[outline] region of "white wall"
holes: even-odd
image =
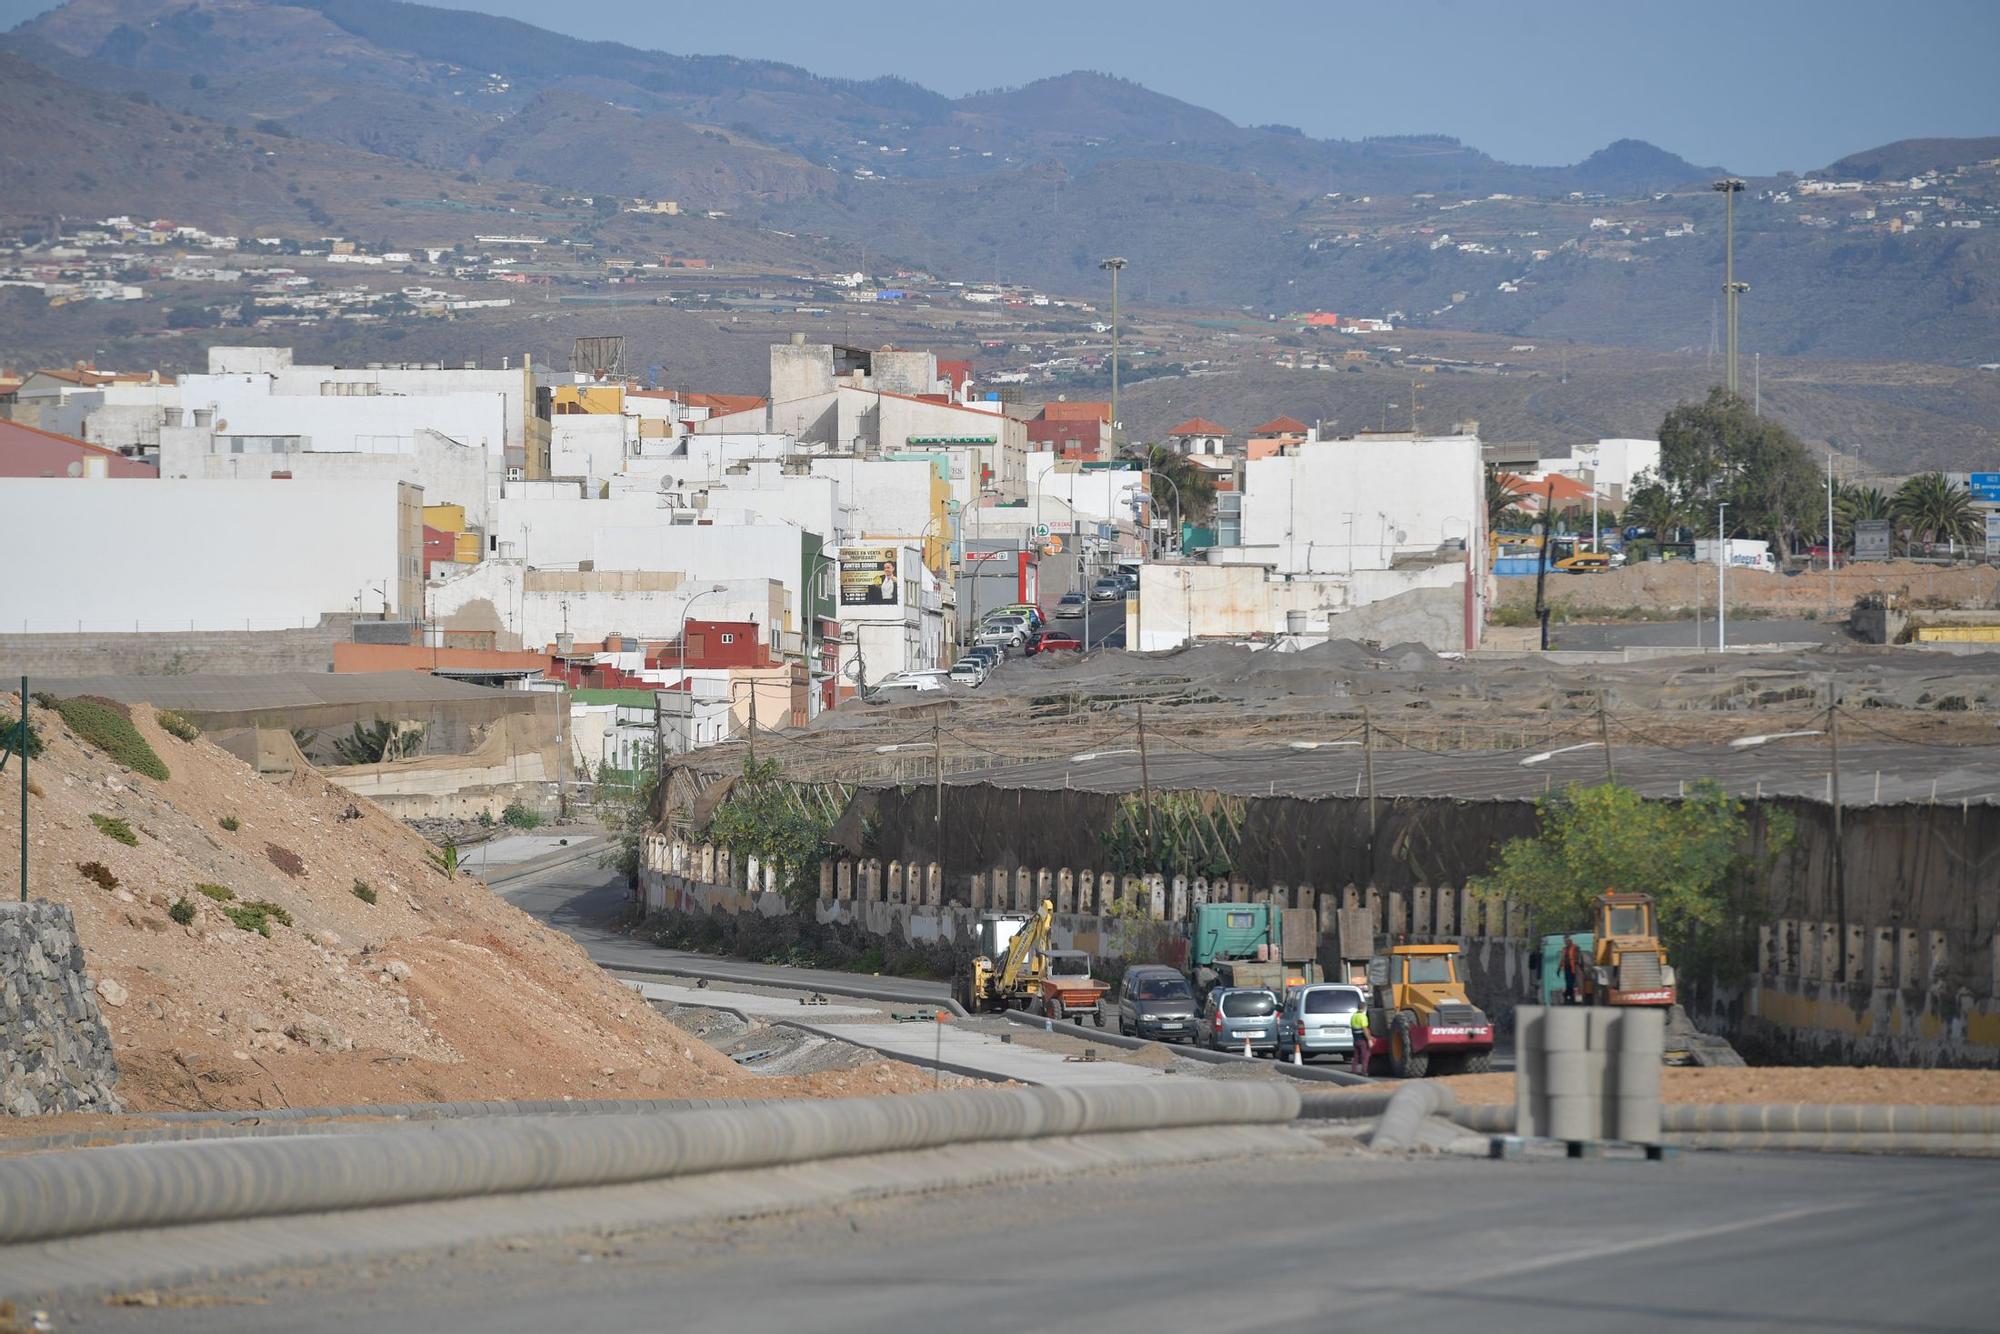
[[[180,385],[183,414],[211,410],[216,414],[208,426],[221,436],[299,435],[310,438],[313,448],[337,452],[403,452],[418,429],[430,429],[489,453],[495,467],[503,466],[507,434],[506,397],[496,393],[447,393],[416,396],[331,396],[273,393],[273,381],[264,376],[184,376]],[[184,414],[184,425],[194,425],[193,416]]]
[[[1361,571],[1354,576],[1281,577],[1257,565],[1184,563],[1145,565],[1130,645],[1141,651],[1163,651],[1195,640],[1280,636],[1289,631],[1289,612],[1305,612],[1309,634],[1340,637],[1355,633],[1347,623],[1389,598],[1421,590],[1456,590],[1455,595],[1438,601],[1439,614],[1412,621],[1403,633],[1438,651],[1463,651],[1465,563],[1445,562],[1413,569]]]
[[[627,456],[637,439],[636,423],[620,415],[604,413],[565,413],[554,415],[550,421],[550,474],[556,477],[579,477],[589,479],[594,485],[617,474],[623,469]]]
[[[685,571],[692,582],[703,586],[745,579],[773,581],[783,586],[787,595],[787,619],[780,631],[801,631],[798,617],[804,604],[802,582],[802,531],[794,525],[761,523],[744,525],[709,526],[700,525],[605,527],[594,534],[593,557],[597,570]]]
[[[1243,546],[1272,548],[1272,560],[1281,572],[1344,573],[1351,568],[1386,569],[1398,552],[1427,552],[1454,538],[1477,550],[1484,541],[1484,477],[1478,438],[1470,435],[1402,441],[1332,442],[1302,446],[1296,454],[1246,461],[1242,535]]]
[[[221,479],[264,479],[276,472],[289,472],[294,480],[316,484],[324,480],[386,480],[408,482],[424,488],[426,504],[463,504],[469,524],[483,528],[489,519],[488,460],[485,452],[430,431],[419,431],[412,441],[413,451],[396,453],[345,452],[221,453],[174,449],[174,470],[162,469],[163,476]],[[168,439],[213,444],[206,432],[187,428],[167,428]]]
[[[816,459],[810,463],[813,477],[834,480],[849,511],[849,524],[853,536],[889,538],[939,536],[931,501],[935,466],[929,461],[874,460],[840,457]]]
[[[398,485],[392,480],[326,480],[307,486],[290,480],[0,479],[0,509],[11,517],[0,528],[0,567],[14,571],[0,616],[0,629],[10,633],[273,629],[315,624],[322,612],[382,609],[382,587],[394,608],[398,592]]]
[[[771,625],[783,626],[789,608],[784,588],[766,579],[714,580],[689,579],[674,587],[651,586],[654,581],[630,581],[634,587],[615,587],[620,581],[608,572],[585,588],[535,587],[550,580],[539,571],[525,576],[520,561],[488,560],[477,565],[453,567],[427,591],[432,616],[443,622],[482,602],[491,606],[503,631],[518,636],[522,646],[536,650],[548,648],[566,628],[580,642],[600,641],[614,631],[647,641],[676,639],[693,596],[703,594],[693,613],[697,619],[751,621],[761,626],[768,644]],[[724,593],[704,592],[722,581]]]
[[[922,563],[922,548],[913,542],[899,547],[899,599],[897,605],[840,605],[836,613],[846,645],[841,649],[840,668],[843,685],[871,687],[887,676],[900,671],[934,669],[946,665],[946,632],[940,581]]]

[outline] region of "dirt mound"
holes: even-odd
[[[132,706],[133,723],[171,770],[165,782],[134,774],[73,734],[53,711],[30,711],[46,749],[30,768],[30,892],[72,908],[122,1069],[119,1091],[129,1109],[343,1105],[375,1101],[560,1097],[801,1096],[898,1091],[926,1084],[914,1068],[891,1064],[793,1079],[757,1078],[673,1026],[592,963],[580,948],[462,875],[448,880],[429,858],[430,845],[386,814],[308,771],[272,783],[206,740],[182,741],[161,731],[150,707]],[[11,793],[0,804],[0,848],[15,849],[19,814]],[[18,697],[0,696],[8,717],[18,716]]]

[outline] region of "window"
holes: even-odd
[[[1608,909],[1608,936],[1643,936],[1648,934],[1647,910],[1639,906],[1615,906]]]
[[[1303,998],[1303,1012],[1310,1014],[1350,1014],[1361,1008],[1359,995],[1352,991],[1328,989],[1307,991]]]
[[[1255,991],[1227,993],[1221,1000],[1222,1014],[1233,1018],[1273,1016],[1277,1008],[1275,999],[1269,992]]]
[[[1443,955],[1422,955],[1406,957],[1406,982],[1412,984],[1433,984],[1448,983],[1454,981],[1451,957]]]
[[[736,638],[732,632],[723,632],[720,637],[720,642],[725,645],[733,644]]]
[[[1137,981],[1136,998],[1142,1001],[1159,1001],[1179,999],[1192,999],[1192,994],[1186,980],[1176,976],[1162,976],[1144,976]]]

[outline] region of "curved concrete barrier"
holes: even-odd
[[[1126,1036],[1113,1029],[1100,1030],[1072,1020],[1054,1022],[1054,1032],[1126,1050],[1139,1050],[1160,1047],[1177,1056],[1209,1064],[1250,1064],[1266,1060],[1258,1057],[1246,1058],[1239,1053],[1215,1050],[1195,1043],[1169,1044],[1153,1039]],[[1329,1066],[1307,1065],[1293,1066],[1288,1063],[1270,1061],[1280,1073],[1298,1080],[1353,1086],[1371,1085],[1375,1082],[1367,1077]],[[1010,1022],[1040,1030],[1049,1020],[1029,1012],[1009,1010],[1003,1014]]]
[[[760,1105],[765,1099],[665,1099],[624,1098],[598,1099],[493,1100],[428,1103],[378,1104],[272,1109],[227,1109],[133,1113],[169,1123],[266,1123],[365,1116],[387,1119],[458,1119],[492,1116],[526,1116],[620,1114],[717,1109]]]
[[[1014,1140],[1205,1125],[1281,1123],[1297,1119],[1298,1091],[1286,1083],[1164,1083],[1075,1089],[1031,1088],[961,1091],[827,1102],[798,1102],[664,1115],[579,1117],[573,1124],[478,1122],[427,1131],[295,1140],[231,1140],[98,1149],[0,1161],[0,1244],[131,1228],[347,1209],[492,1194],[602,1185],[988,1140]]]
[[[2000,1134],[2000,1107],[1985,1105],[1954,1106],[1873,1104],[1667,1104],[1662,1107],[1662,1128],[1674,1132],[1764,1132],[1819,1134]]]
[[[1449,1113],[1457,1107],[1456,1097],[1448,1087],[1428,1080],[1407,1082],[1392,1094],[1378,1121],[1368,1145],[1373,1149],[1396,1150],[1406,1148],[1414,1143],[1424,1121],[1435,1115]]]

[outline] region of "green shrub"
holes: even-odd
[[[304,872],[304,863],[296,853],[275,844],[267,844],[266,853],[272,864],[290,877],[296,878]]]
[[[175,922],[184,926],[192,924],[196,915],[196,906],[184,896],[175,901],[168,910],[169,917]]]
[[[237,832],[241,826],[240,820],[232,814],[221,817],[218,823],[226,832]]]
[[[169,769],[132,723],[126,705],[94,695],[57,699],[55,709],[67,726],[85,741],[125,768],[160,781],[167,781]]]
[[[101,863],[94,861],[77,864],[77,870],[85,877],[107,890],[116,889],[120,883],[117,876]]]
[[[354,883],[352,889],[353,896],[367,904],[374,905],[378,900],[378,893],[364,881],[357,879]]]
[[[198,726],[176,711],[168,710],[156,710],[155,719],[160,728],[168,734],[186,742],[192,742],[198,739],[201,734]]]
[[[138,846],[138,837],[127,822],[121,818],[105,816],[93,813],[89,817],[94,826],[102,833],[111,838],[128,846]]]
[[[216,901],[221,902],[232,900],[236,897],[231,889],[220,885],[209,883],[199,883],[194,886],[196,891]]]
[[[11,753],[23,749],[21,743],[22,721],[17,717],[0,721],[0,751]],[[28,759],[32,760],[40,757],[43,752],[43,743],[36,728],[31,724],[27,724],[25,752]]]
[[[223,911],[238,928],[248,931],[254,931],[268,938],[270,934],[270,924],[274,921],[289,927],[293,924],[288,912],[276,903],[257,899],[232,907],[224,907]]]
[[[502,822],[511,827],[519,829],[534,829],[542,823],[542,817],[516,800],[505,807],[501,815]]]

